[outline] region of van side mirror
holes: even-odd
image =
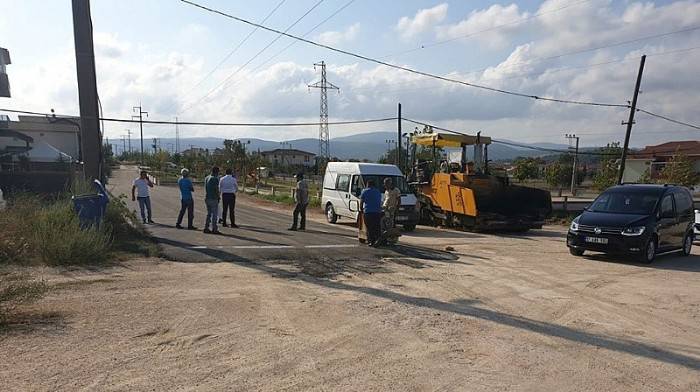
[[[349,205],[349,210],[352,212],[358,212],[360,209],[359,205],[359,201],[355,200],[350,200]]]

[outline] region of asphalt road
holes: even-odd
[[[179,190],[173,186],[156,186],[150,190],[154,224],[147,225],[147,229],[162,246],[165,256],[177,261],[246,260],[272,260],[297,259],[315,261],[327,259],[336,261],[340,259],[351,260],[364,260],[391,255],[394,251],[387,249],[373,249],[358,243],[356,227],[346,224],[332,225],[322,221],[322,216],[312,210],[307,213],[307,230],[294,232],[286,230],[291,226],[291,212],[287,206],[264,203],[245,195],[239,195],[236,207],[236,228],[218,226],[223,235],[203,234],[206,209],[203,198],[205,192],[201,186],[195,188],[195,224],[200,230],[183,230],[174,228],[180,206]],[[137,202],[131,201],[131,183],[138,176],[137,167],[123,167],[115,171],[108,187],[115,195],[124,194],[129,196],[128,207],[138,212]],[[414,252],[423,250],[398,247],[399,252]],[[182,225],[186,226],[186,216]]]

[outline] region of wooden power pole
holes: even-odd
[[[87,179],[102,179],[101,160],[102,152],[101,133],[99,121],[98,98],[96,83],[96,72],[94,55],[93,34],[89,0],[72,0],[72,5],[76,63],[79,99],[80,117],[80,144],[81,157],[84,167],[84,174]]]
[[[634,92],[632,102],[631,102],[629,118],[627,123],[622,123],[623,125],[627,125],[627,127],[624,144],[622,152],[620,167],[619,171],[618,184],[622,184],[624,173],[627,154],[632,127],[634,123],[634,119],[639,91],[645,63],[646,55],[642,55]]]

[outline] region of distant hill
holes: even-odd
[[[386,152],[388,146],[385,140],[396,140],[396,133],[392,131],[383,131],[332,138],[330,144],[331,155],[340,159],[365,159],[376,161]],[[551,152],[541,151],[493,143],[489,148],[489,160],[511,160],[519,156],[528,157],[551,155]],[[224,138],[204,137],[197,138],[180,138],[180,149],[184,150],[193,147],[212,149],[223,147]],[[264,151],[279,148],[286,148],[280,142],[251,138],[238,139],[244,142],[251,141],[247,146],[248,151]],[[318,152],[318,140],[313,138],[289,140],[293,148],[314,153]],[[160,138],[159,147],[173,152],[175,144],[175,138]],[[517,143],[525,145],[553,149],[567,149],[567,145],[548,143],[541,143],[529,144]],[[111,142],[118,152],[122,150],[122,142]],[[145,146],[151,148],[151,140],[144,140]],[[132,138],[132,148],[136,149],[138,144]]]

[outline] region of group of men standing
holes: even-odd
[[[395,187],[391,178],[385,178],[384,183],[384,195],[377,187],[373,180],[368,180],[360,195],[362,213],[364,222],[367,228],[367,238],[369,246],[379,246],[384,244],[388,238],[381,233],[387,233],[394,225],[396,214],[400,205],[401,192]],[[205,203],[207,212],[203,232],[209,234],[222,234],[218,229],[218,222],[224,227],[228,227],[227,220],[228,215],[231,228],[237,228],[235,216],[236,195],[238,191],[237,179],[231,168],[226,169],[226,173],[223,177],[219,177],[220,169],[216,166],[211,169],[211,173],[205,179]],[[193,183],[189,176],[189,170],[183,168],[178,183],[181,196],[181,207],[177,219],[176,228],[183,229],[182,222],[186,212],[188,221],[187,229],[192,230],[198,229],[193,225],[194,215]],[[143,223],[153,223],[149,190],[154,186],[146,171],[140,171],[140,177],[134,180],[132,188],[132,200],[138,200],[141,216]],[[296,177],[295,207],[292,226],[287,230],[296,231],[306,229],[306,211],[309,201],[309,192],[308,185],[304,178],[303,173],[298,173]],[[221,219],[218,213],[221,200],[223,209]]]
[[[205,194],[205,205],[207,210],[203,232],[209,234],[221,234],[218,228],[219,223],[224,227],[228,227],[227,216],[229,217],[230,227],[237,228],[235,217],[236,195],[238,191],[238,184],[237,179],[232,169],[226,169],[225,176],[219,177],[220,169],[216,166],[211,169],[211,173],[204,180]],[[187,213],[188,224],[186,229],[197,230],[193,223],[194,219],[194,201],[193,194],[195,190],[187,168],[183,168],[178,183],[181,196],[181,205],[175,228],[184,229],[182,224],[185,213]],[[153,223],[149,188],[153,188],[154,184],[150,179],[146,171],[141,171],[139,177],[133,181],[132,192],[132,200],[138,201],[141,217],[144,224]],[[303,177],[303,172],[295,176],[297,180],[297,185],[294,197],[296,205],[293,214],[293,223],[289,230],[296,231],[306,229],[306,211],[309,201],[308,185]],[[220,200],[223,208],[221,218],[219,218],[219,204]]]

